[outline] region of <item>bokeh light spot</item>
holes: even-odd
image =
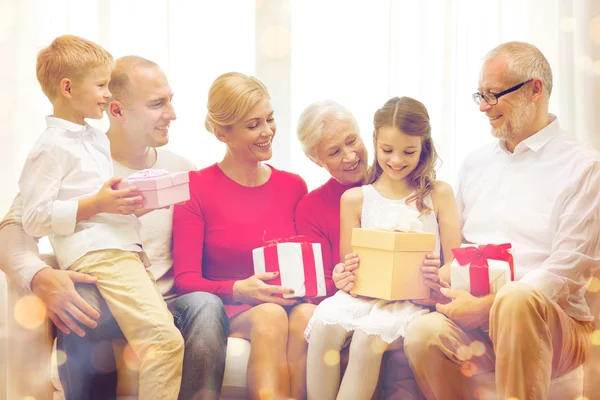
[[[339,364],[340,362],[340,353],[333,350],[330,350],[325,353],[324,357],[324,361],[326,365],[330,366],[334,366]]]
[[[33,330],[41,326],[44,322],[47,314],[45,305],[42,302],[37,296],[33,295],[21,297],[14,306],[14,319],[24,328]]]

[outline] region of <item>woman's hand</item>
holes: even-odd
[[[294,306],[300,302],[294,299],[285,299],[274,295],[277,294],[291,294],[295,293],[292,289],[279,286],[266,284],[265,282],[273,279],[278,276],[278,272],[269,273],[256,274],[246,279],[237,281],[233,284],[233,297],[236,302],[252,305],[264,303],[274,303],[283,306]]]
[[[345,256],[345,261],[336,265],[333,271],[332,275],[332,279],[338,289],[348,292],[354,287],[354,280],[355,278],[354,271],[359,267],[360,261],[356,253],[351,253]]]

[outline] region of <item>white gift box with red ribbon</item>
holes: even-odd
[[[254,273],[258,274],[262,273],[279,272],[279,276],[266,282],[271,285],[280,285],[294,290],[294,294],[284,294],[283,298],[312,297],[326,296],[326,288],[321,247],[319,243],[297,242],[285,242],[283,243],[273,243],[253,250]]]
[[[463,244],[460,248],[452,249],[455,258],[450,266],[451,276],[451,287],[454,289],[460,289],[465,290],[475,296],[483,296],[493,293],[497,293],[502,286],[514,280],[514,264],[512,252],[512,247],[510,243],[498,244],[477,245]]]

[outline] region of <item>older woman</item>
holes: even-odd
[[[333,295],[337,289],[332,279],[333,266],[340,262],[339,252],[340,198],[347,189],[361,185],[366,178],[367,170],[367,151],[359,133],[358,124],[350,111],[334,101],[324,101],[311,104],[305,109],[299,120],[297,131],[298,138],[305,153],[312,161],[326,170],[332,176],[326,183],[305,196],[299,203],[296,210],[296,226],[298,234],[305,235],[321,243],[327,283],[327,295]],[[343,275],[349,283],[351,279],[349,272]]]
[[[253,274],[252,249],[264,246],[265,241],[295,235],[294,214],[297,203],[307,192],[306,184],[299,176],[276,169],[266,163],[272,157],[272,141],[276,132],[274,113],[266,87],[258,79],[238,73],[227,73],[217,78],[211,87],[208,98],[207,130],[226,146],[226,153],[222,161],[209,167],[190,174],[190,200],[184,205],[175,208],[173,222],[173,250],[176,288],[179,293],[202,291],[214,293],[222,299],[230,321],[230,336],[243,338],[252,342],[247,377],[250,398],[301,398],[305,389],[303,355],[297,360],[295,355],[307,352],[303,332],[315,306],[276,296],[293,291],[278,285],[279,279],[276,273]],[[301,378],[297,378],[297,370],[301,370]]]
[[[306,195],[298,204],[296,211],[296,226],[298,234],[305,235],[322,245],[328,296],[333,295],[337,289],[349,291],[354,287],[354,267],[346,269],[340,258],[339,246],[340,236],[340,198],[347,189],[362,185],[367,177],[367,152],[360,136],[356,121],[351,112],[336,102],[330,101],[324,101],[310,104],[302,114],[299,121],[297,131],[298,138],[307,157],[329,172],[331,177],[325,184]],[[385,375],[384,392],[386,397],[413,399],[421,396],[413,378],[403,351],[394,351],[387,360],[383,371]],[[424,272],[432,266],[439,267],[440,263],[439,256],[431,254],[424,262]],[[311,368],[324,368],[320,365]]]

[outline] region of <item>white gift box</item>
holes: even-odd
[[[288,242],[274,244],[254,249],[253,254],[254,270],[255,274],[279,271],[279,276],[275,279],[271,280],[266,283],[293,289],[294,294],[284,294],[283,298],[312,297],[318,297],[327,296],[321,247],[320,243],[296,243]]]
[[[460,289],[465,290],[475,295],[485,295],[491,293],[497,293],[501,287],[508,283],[512,280],[511,267],[509,261],[498,260],[487,257],[487,272],[489,276],[489,292],[483,291],[483,287],[477,287],[478,283],[472,281],[472,272],[481,272],[486,267],[474,266],[470,264],[460,265],[456,257],[451,264],[450,268],[451,276],[451,285],[452,289]],[[462,245],[461,248],[470,247],[478,247],[475,245]],[[478,268],[480,271],[472,271],[472,268]]]

